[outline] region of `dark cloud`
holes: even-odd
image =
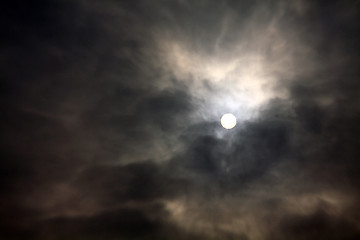
[[[309,216],[287,216],[284,220],[282,227],[283,238],[286,239],[292,236],[297,236],[298,239],[317,239],[321,238],[332,239],[356,239],[360,237],[357,227],[350,221],[342,217],[335,218],[329,215],[325,212],[320,210]],[[282,239],[278,237],[277,237],[276,239]]]
[[[245,240],[258,239],[358,239],[360,234],[359,203],[360,140],[359,57],[359,1],[329,1],[325,3],[306,1],[161,1],[59,1],[9,1],[1,8],[0,69],[1,152],[0,175],[0,239],[241,239]],[[233,130],[224,130],[219,123],[220,116],[228,112],[234,113],[239,121]]]

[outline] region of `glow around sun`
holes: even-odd
[[[226,129],[231,129],[235,127],[236,123],[236,118],[233,114],[229,113],[225,114],[221,117],[221,125]]]

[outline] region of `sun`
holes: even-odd
[[[235,127],[236,123],[236,118],[233,114],[229,113],[224,114],[221,118],[221,125],[226,129],[231,129]]]

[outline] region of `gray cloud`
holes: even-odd
[[[310,1],[139,1],[59,1],[7,2],[1,15],[2,35],[0,42],[1,111],[0,218],[1,239],[244,239],[359,239],[359,190],[360,108],[358,76],[359,5],[357,1],[314,3]],[[238,125],[230,131],[222,128],[219,122],[221,115],[231,111],[238,119]]]

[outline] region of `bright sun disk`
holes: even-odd
[[[221,117],[221,125],[226,129],[231,129],[235,127],[236,123],[236,118],[233,114],[229,113],[225,114]]]

